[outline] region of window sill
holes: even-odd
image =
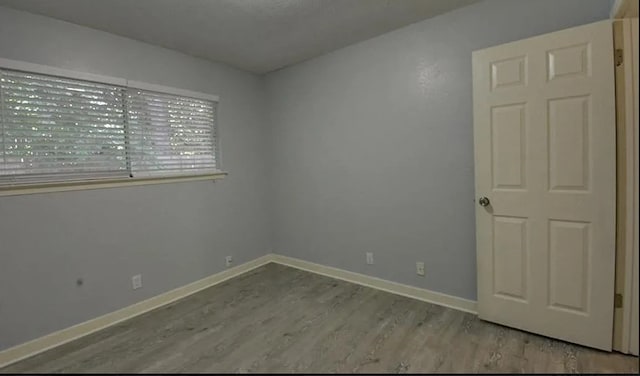
[[[15,186],[8,186],[0,187],[0,197],[6,196],[22,195],[55,192],[100,189],[160,184],[197,181],[214,180],[221,179],[227,176],[228,172],[217,172],[212,174],[184,176],[162,177],[128,178],[90,180],[71,182],[58,182],[31,184]]]

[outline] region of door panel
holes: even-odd
[[[606,350],[611,350],[615,243],[615,116],[612,33],[611,21],[596,23],[477,51],[473,55],[474,91],[474,131],[477,196],[490,199],[489,206],[476,206],[478,272],[478,309],[481,318],[537,333]]]
[[[589,76],[590,64],[589,52],[590,46],[588,43],[573,46],[564,47],[548,51],[547,54],[548,76],[549,81],[566,78],[570,78],[578,76]]]
[[[524,115],[525,108],[524,104],[514,104],[506,106],[493,107],[491,117],[492,150],[493,166],[492,165],[493,185],[494,189],[508,188],[513,189],[524,189],[526,177],[526,162],[525,153],[526,147]]]
[[[588,191],[589,161],[589,153],[588,149],[589,139],[588,131],[589,109],[590,96],[579,96],[566,98],[556,98],[548,100],[548,109],[549,119],[548,123],[549,143],[549,188],[552,192],[565,190]]]
[[[550,307],[569,310],[581,313],[587,313],[587,306],[589,278],[589,261],[590,257],[589,244],[589,224],[582,222],[550,220],[549,236],[550,240],[549,251],[550,260],[549,301]],[[573,276],[567,279],[566,276]]]
[[[523,301],[527,301],[527,280],[526,276],[527,264],[526,218],[494,216],[494,222],[493,226],[494,234],[493,260],[494,274],[494,294]]]

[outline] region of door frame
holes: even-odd
[[[638,23],[637,3],[634,11],[632,1],[620,0],[615,3],[611,18],[622,18],[614,20],[614,48],[622,50],[622,63],[615,68],[616,91],[617,139],[617,188],[616,273],[615,294],[621,297],[622,306],[614,309],[613,349],[625,353],[632,353],[638,356],[638,295],[640,291],[638,287],[638,260],[640,256],[638,250],[638,132],[638,77],[636,77],[638,68],[637,53],[638,37],[637,33]]]

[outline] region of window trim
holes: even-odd
[[[89,81],[97,83],[128,87],[134,89],[146,90],[169,94],[178,95],[219,102],[221,97],[215,95],[167,86],[160,85],[121,78],[112,76],[108,76],[71,70],[9,59],[0,58],[0,68],[9,69],[30,73],[50,75],[65,78]]]
[[[170,94],[206,100],[212,101],[218,103],[219,101],[219,96],[182,89],[167,86],[159,85],[136,81],[126,80],[126,85],[128,88],[135,89],[150,91],[165,94]]]
[[[160,184],[211,180],[214,181],[226,177],[229,173],[221,171],[213,174],[191,175],[164,177],[155,177],[103,179],[99,179],[76,181],[24,184],[14,186],[10,185],[0,187],[0,197],[31,194],[58,192],[99,189],[125,187]]]
[[[82,80],[105,84],[120,86],[127,86],[127,79],[82,72],[64,69],[51,66],[37,64],[21,61],[0,58],[0,68],[22,71],[28,73],[32,73],[50,75],[65,78]]]
[[[229,174],[221,169],[219,164],[217,172],[202,174],[186,173],[182,175],[178,173],[171,176],[91,179],[72,181],[64,181],[33,183],[18,183],[14,185],[8,185],[0,186],[0,197],[7,196],[40,193],[97,189],[157,184],[221,179]],[[95,74],[10,59],[0,58],[0,68],[8,69],[30,73],[50,75],[65,78],[74,79],[144,90],[208,100],[219,104],[220,96],[172,87],[131,80],[123,78]],[[220,148],[219,141],[216,137],[216,145],[217,163],[220,164]],[[219,128],[215,132],[219,135]]]

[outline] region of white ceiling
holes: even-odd
[[[257,73],[266,73],[390,31],[398,28],[474,2],[479,0],[0,0],[1,5],[44,15],[173,49],[192,55],[229,64],[238,68]]]

